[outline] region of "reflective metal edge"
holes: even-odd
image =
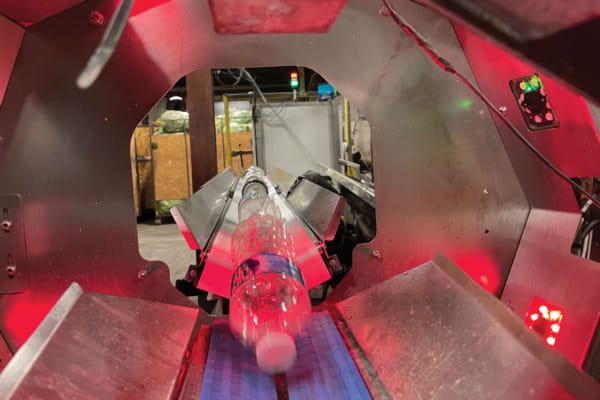
[[[237,178],[229,167],[203,185],[200,189],[181,204],[172,208],[170,212],[191,250],[204,250],[224,210],[228,200],[228,195]]]
[[[279,187],[282,195],[287,196],[291,188],[298,178],[296,175],[288,171],[283,168],[275,166],[277,167],[273,167],[268,175]]]
[[[232,206],[227,209],[220,225],[214,235],[214,239],[207,249],[208,253],[203,271],[197,284],[198,288],[218,295],[227,298],[229,297],[231,275],[233,271],[233,266],[231,262],[231,237],[238,223],[238,210],[236,206],[240,201],[245,180],[241,177],[238,181],[231,200]],[[275,187],[269,180],[265,179],[269,192],[273,197],[281,212],[282,218],[285,222],[288,235],[293,238],[295,260],[302,273],[306,286],[310,289],[330,279],[331,275],[323,259],[321,251],[321,243],[311,230],[305,226],[303,222],[294,212],[282,196],[276,195]]]
[[[320,167],[320,171],[325,174],[329,176],[336,182],[341,185],[366,202],[374,208],[375,208],[375,191],[371,188],[356,181],[344,175],[338,171],[332,169],[321,165]]]
[[[345,199],[337,194],[303,178],[287,197],[288,202],[321,240],[330,241],[334,239],[345,204]]]
[[[28,340],[29,346],[23,346],[14,356],[0,375],[0,392],[6,399],[11,398],[12,395],[19,386],[22,378],[26,375],[46,346],[49,340],[64,320],[66,316],[83,293],[82,288],[76,283],[72,283],[41,323]]]

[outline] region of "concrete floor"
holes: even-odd
[[[182,279],[187,271],[189,265],[195,263],[195,254],[188,246],[175,224],[166,222],[161,225],[154,225],[153,222],[138,224],[138,237],[140,253],[144,259],[154,261],[158,260],[166,263],[169,267],[171,280],[173,283],[178,279]]]

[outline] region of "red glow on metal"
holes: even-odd
[[[166,3],[170,0],[139,0],[134,2],[131,13],[131,16],[135,16],[156,7]]]
[[[0,13],[19,23],[25,27],[38,22],[52,16],[78,4],[84,0],[64,0],[28,1],[0,0]]]
[[[500,277],[498,276],[497,267],[487,254],[480,252],[465,252],[459,256],[454,256],[453,259],[456,263],[466,274],[484,289],[489,292],[495,294],[500,288]]]
[[[525,317],[525,323],[530,331],[534,331],[540,335],[543,338],[547,345],[552,347],[556,345],[557,336],[561,329],[560,325],[563,319],[564,313],[564,309],[552,304],[545,300],[538,297],[534,297],[529,306],[528,311]]]
[[[3,320],[3,324],[6,328],[5,334],[11,338],[12,345],[16,345],[21,346],[30,336],[55,304],[58,298],[53,296],[46,296],[42,292],[34,294],[30,290],[20,294],[20,301],[27,305],[25,312],[22,307],[9,307],[5,313],[1,317]]]
[[[215,31],[224,34],[273,33],[323,33],[328,31],[346,4],[347,0],[249,0],[242,1],[237,0],[209,0]]]

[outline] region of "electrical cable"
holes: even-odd
[[[133,5],[134,0],[123,0],[113,15],[104,33],[100,43],[82,71],[79,75],[76,81],[77,86],[81,89],[87,89],[95,82],[106,65],[112,56],[119,41],[126,25]]]
[[[389,0],[382,0],[384,6],[395,23],[413,39],[416,43],[433,61],[437,65],[443,70],[454,75],[494,113],[498,116],[501,120],[533,154],[549,168],[554,173],[569,184],[572,188],[591,201],[596,208],[600,209],[600,201],[564,173],[539,151],[497,107],[477,88],[460,72],[456,70],[450,62],[439,54],[423,36],[390,5]]]
[[[226,83],[222,81],[220,77],[220,73],[221,71],[219,70],[214,73],[215,78],[219,84],[225,87],[234,87],[238,85],[241,81],[243,77],[243,73],[240,71],[239,75],[237,76],[230,70],[232,69],[227,69],[228,74],[234,79],[234,83]]]
[[[252,76],[245,68],[241,68],[241,73],[251,84],[258,93],[263,101],[263,102],[267,104],[269,103],[265,96],[253,77]]]

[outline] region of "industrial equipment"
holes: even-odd
[[[376,0],[124,0],[0,1],[0,368],[0,399],[125,398],[129,399],[338,398],[474,399],[491,398],[539,399],[600,398],[600,267],[594,230],[598,221],[600,163],[598,55],[591,46],[600,32],[597,3],[583,0],[544,3],[527,0],[438,1]],[[164,262],[143,260],[138,253],[128,148],[134,127],[181,76],[195,70],[239,66],[307,65],[317,71],[365,115],[372,129],[372,159],[375,190],[331,168],[287,172],[270,164],[271,191],[276,191],[286,224],[294,230],[297,258],[310,287],[329,286],[314,308],[313,319],[298,342],[298,363],[285,376],[261,374],[249,353],[236,346],[224,316],[213,316],[181,294],[227,297],[232,273],[227,241],[237,222],[231,203],[239,197],[242,183],[228,169],[208,182],[175,210],[175,218],[198,261],[174,288]],[[349,236],[340,241],[341,210],[353,210],[355,240]]]

